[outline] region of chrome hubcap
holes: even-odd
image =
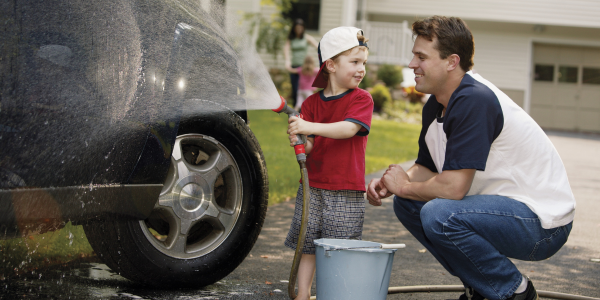
[[[169,172],[158,202],[149,218],[140,222],[141,227],[147,238],[156,249],[169,256],[182,259],[196,258],[207,254],[216,248],[228,237],[235,225],[239,216],[242,202],[242,180],[238,166],[232,155],[221,143],[210,137],[198,134],[181,135],[176,139]]]

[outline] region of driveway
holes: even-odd
[[[146,299],[155,300],[276,299],[287,299],[287,282],[294,252],[283,245],[295,207],[291,201],[269,207],[265,224],[256,244],[250,254],[236,270],[219,282],[199,290],[158,290],[136,284],[119,276],[97,260],[70,263],[63,266],[57,266],[1,281],[0,299]],[[532,279],[537,289],[600,298],[600,263],[594,261],[600,258],[600,202],[598,198],[600,191],[600,136],[551,132],[549,136],[563,159],[577,203],[575,223],[567,244],[555,255],[547,260],[539,262],[514,261],[520,270]],[[460,281],[446,272],[433,257],[403,227],[394,215],[391,198],[387,198],[380,207],[367,206],[363,236],[365,240],[387,243],[405,243],[407,248],[398,250],[395,255],[390,286],[437,285],[461,285]],[[460,292],[448,293],[421,293],[388,295],[387,299],[457,299]],[[366,176],[367,181],[382,174],[382,172]],[[405,162],[404,166],[409,167],[413,162]],[[313,295],[317,286],[313,285]]]
[[[520,270],[531,278],[538,290],[552,291],[600,298],[600,263],[591,260],[600,258],[600,201],[597,197],[600,193],[600,136],[596,135],[548,132],[549,137],[554,144],[564,162],[577,203],[575,223],[567,244],[555,255],[547,260],[539,262],[514,261]],[[247,259],[231,274],[220,283],[229,286],[251,284],[257,287],[253,296],[248,295],[248,299],[287,299],[287,281],[294,253],[283,245],[293,213],[293,200],[269,207],[267,218],[258,242]],[[425,251],[423,246],[407,232],[395,217],[392,206],[392,200],[388,197],[380,207],[367,206],[363,239],[385,243],[405,243],[407,248],[398,250],[395,255],[390,286],[435,285],[461,285],[460,281],[447,273],[431,254]],[[457,299],[460,293],[417,293],[388,295],[387,299]],[[367,182],[383,172],[366,176]],[[313,285],[313,295],[317,286]],[[403,165],[410,166],[412,161]]]

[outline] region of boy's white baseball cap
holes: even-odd
[[[323,76],[324,62],[338,54],[358,46],[364,46],[368,48],[367,43],[360,42],[357,37],[357,33],[360,32],[362,36],[364,32],[360,29],[355,27],[337,27],[327,32],[322,38],[318,46],[318,53],[320,65],[320,69],[312,85],[313,87],[326,88],[329,81]]]

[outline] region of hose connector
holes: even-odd
[[[305,148],[304,145],[307,141],[306,135],[301,134],[297,134],[297,140],[294,146],[295,151],[297,159],[300,163],[301,160],[306,160]],[[285,113],[288,115],[288,119],[292,117],[297,117],[302,118],[301,114],[292,108],[288,106],[286,100],[280,96],[281,100],[280,106],[276,109],[271,109],[275,112],[280,113]]]

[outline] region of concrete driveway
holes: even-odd
[[[600,136],[594,135],[548,132],[550,138],[563,159],[577,203],[575,223],[567,244],[552,258],[539,262],[514,261],[520,270],[531,278],[538,290],[552,291],[600,298],[600,263],[593,260],[600,258],[600,170]],[[256,287],[252,296],[249,292],[244,298],[253,299],[287,299],[287,281],[294,252],[283,245],[293,213],[293,200],[269,207],[267,218],[258,242],[247,259],[231,274],[219,283],[227,286],[248,285]],[[387,243],[405,243],[407,248],[398,250],[395,256],[390,286],[435,285],[460,285],[460,281],[447,273],[439,263],[403,227],[395,217],[392,206],[392,200],[388,198],[381,207],[374,207],[367,204],[363,240]],[[460,293],[422,293],[389,295],[386,299],[457,299]],[[366,175],[368,181],[379,174]],[[313,296],[317,287],[313,284]]]

